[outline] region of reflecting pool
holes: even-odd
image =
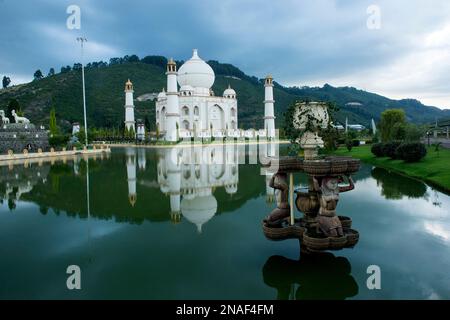
[[[261,229],[261,220],[275,207],[273,189],[268,187],[268,176],[262,175],[261,166],[254,161],[254,148],[247,146],[207,146],[194,148],[116,148],[108,155],[87,158],[77,157],[50,162],[16,163],[0,167],[0,298],[125,299],[372,299],[450,299],[450,197],[420,182],[365,164],[355,176],[356,190],[341,195],[338,210],[339,214],[353,217],[353,227],[360,232],[360,240],[355,248],[309,256],[300,255],[298,239],[274,242],[265,239]],[[67,290],[68,265],[78,265],[81,269],[81,290]],[[369,290],[366,285],[369,265],[378,265],[381,269],[381,290]],[[306,177],[299,173],[295,178],[297,186],[306,185]]]

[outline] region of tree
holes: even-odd
[[[67,67],[61,67],[61,73],[66,73],[71,71],[71,67],[69,66],[65,66]]]
[[[130,55],[132,56],[128,57],[128,62],[139,62],[140,60],[138,56],[136,55]]]
[[[49,128],[51,136],[55,136],[58,135],[59,131],[59,129],[57,125],[56,116],[56,112],[54,107],[53,107],[50,112]]]
[[[50,68],[49,73],[48,71],[48,76],[51,76],[55,75],[55,71],[54,68]]]
[[[146,131],[150,131],[151,127],[150,122],[147,115],[146,117],[145,115],[144,121],[144,125],[146,129]]]
[[[394,134],[398,133],[401,125],[406,125],[406,120],[405,113],[403,109],[387,109],[381,113],[381,120],[379,126],[381,138],[382,142],[386,142],[394,140],[396,138]]]
[[[11,82],[10,78],[5,76],[4,76],[2,81],[3,87],[3,88],[7,88],[8,86]]]
[[[167,64],[167,58],[163,56],[147,56],[140,60],[144,63],[147,64],[149,64],[159,66],[163,68],[165,68]]]
[[[39,80],[43,78],[44,77],[41,70],[37,69],[39,70],[36,70],[34,74],[34,78],[35,80]]]

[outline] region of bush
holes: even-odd
[[[360,140],[358,139],[354,139],[352,140],[352,144],[355,148],[356,147],[360,146]]]
[[[372,154],[373,154],[377,157],[383,157],[385,156],[384,151],[384,144],[382,143],[376,143],[372,145],[371,150]]]
[[[345,143],[346,147],[348,151],[351,151],[354,145],[353,142],[353,140],[347,139]]]
[[[65,135],[55,135],[49,138],[49,144],[50,146],[55,148],[57,147],[66,146],[69,140],[69,136]]]
[[[413,124],[408,124],[406,127],[405,140],[409,142],[419,142],[422,137],[424,134],[424,129]]]
[[[403,160],[406,162],[417,162],[419,161],[426,156],[427,152],[427,151],[423,143],[403,143],[398,147],[396,152],[398,158]]]
[[[392,142],[385,143],[383,146],[383,151],[384,155],[391,158],[392,159],[397,159],[397,148],[400,146],[401,142],[399,141],[390,141]]]

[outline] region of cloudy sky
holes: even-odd
[[[328,83],[335,86],[352,86],[395,98],[416,98],[427,104],[450,109],[450,0],[316,0],[312,1],[292,0],[160,0],[86,0],[42,0],[36,1],[14,0],[0,0],[0,19],[2,27],[0,34],[0,76],[9,75],[14,83],[29,82],[38,67],[46,73],[51,66],[58,70],[63,65],[70,65],[79,60],[80,50],[75,40],[80,35],[87,37],[86,58],[91,61],[129,54],[145,55],[156,54],[179,59],[189,59],[192,48],[198,48],[200,57],[234,64],[248,74],[262,77],[268,73],[273,74],[276,80],[284,85],[313,86]],[[81,30],[69,30],[65,24],[69,15],[65,12],[70,4],[81,7]]]

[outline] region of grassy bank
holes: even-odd
[[[362,146],[353,148],[350,152],[345,148],[339,148],[334,154],[339,155],[351,156],[358,158],[365,162],[419,179],[429,183],[446,192],[450,192],[450,150],[446,149],[442,149],[438,152],[435,151],[433,147],[428,148],[427,156],[419,162],[415,163],[407,163],[401,160],[392,160],[388,158],[377,158],[370,152],[370,146]]]

